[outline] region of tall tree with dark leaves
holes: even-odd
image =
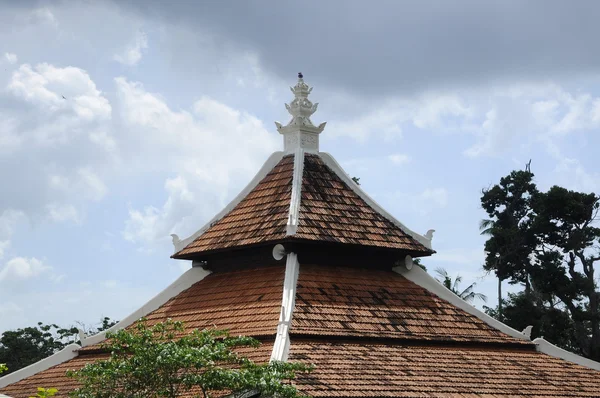
[[[499,278],[523,286],[524,292],[509,297],[504,317],[500,312],[501,306],[490,312],[514,327],[521,327],[520,322],[525,320],[534,326],[534,335],[544,335],[555,343],[592,359],[600,360],[600,321],[599,314],[600,298],[595,280],[595,264],[600,258],[600,229],[595,226],[600,200],[596,194],[571,191],[556,185],[546,192],[540,192],[533,181],[533,175],[529,170],[515,171],[500,180],[499,184],[483,192],[481,202],[489,217],[486,223],[488,239],[485,245],[486,255],[485,269],[496,273]],[[555,330],[558,325],[563,330]]]

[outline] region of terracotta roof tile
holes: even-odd
[[[234,209],[212,225],[204,233],[174,256],[178,257],[208,251],[248,245],[284,238],[286,233],[286,225],[288,217],[291,195],[291,189],[294,159],[293,154],[283,158]]]
[[[97,355],[91,355],[79,356],[63,363],[55,366],[15,383],[0,389],[0,393],[16,398],[27,398],[36,394],[38,387],[51,388],[56,388],[60,390],[56,397],[66,397],[69,392],[78,386],[73,379],[66,376],[66,370],[78,370],[86,364],[93,362],[98,359],[106,358],[107,354],[99,354]]]
[[[356,193],[335,173],[328,167],[318,155],[306,154],[305,159],[298,228],[295,238],[388,248],[401,249],[427,254],[432,252],[371,207]]]
[[[303,393],[313,397],[445,397],[468,398],[521,397],[600,397],[600,372],[534,351],[393,345],[389,345],[300,342],[292,341],[289,360],[316,364],[314,373],[299,376],[295,384]]]
[[[37,387],[52,388],[57,388],[59,391],[56,397],[62,398],[67,397],[69,392],[76,388],[77,384],[73,379],[66,376],[66,370],[78,370],[86,364],[101,359],[106,358],[108,354],[82,354],[82,355],[29,377],[18,382],[0,389],[0,393],[15,398],[27,398],[36,394]],[[267,340],[257,348],[240,348],[235,351],[258,363],[266,363],[270,358],[273,346],[273,340]],[[182,398],[189,398],[198,396],[199,391],[190,391],[181,395]]]
[[[150,325],[170,319],[183,321],[187,331],[215,327],[219,329],[228,329],[232,335],[242,335],[255,337],[276,335],[282,298],[284,274],[285,270],[283,266],[275,266],[234,271],[225,273],[213,273],[170,300],[154,311],[146,315]],[[80,351],[95,351],[101,348],[99,344],[82,348]]]
[[[393,271],[371,270],[340,267],[323,267],[302,264],[300,268],[295,306],[291,330],[291,334],[333,336],[366,337],[438,341],[531,344],[527,341],[511,337],[491,327],[478,318],[445,301]]]
[[[286,227],[290,207],[294,162],[294,155],[285,156],[233,210],[217,221],[185,248],[173,256],[177,258],[184,258],[194,254],[283,240],[287,238],[368,246],[380,248],[400,249],[420,254],[431,254],[432,252],[370,206],[329,168],[318,155],[305,154],[297,234],[286,237]]]

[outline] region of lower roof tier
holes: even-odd
[[[316,364],[314,372],[307,375],[301,375],[296,384],[302,393],[312,397],[407,397],[488,398],[529,397],[533,398],[566,397],[600,397],[600,372],[535,351],[502,349],[418,346],[412,345],[355,344],[327,342],[292,341],[289,360]]]
[[[299,272],[295,305],[290,333],[294,335],[311,335],[352,338],[369,338],[450,342],[532,345],[530,341],[512,337],[492,327],[478,318],[444,300],[392,270],[381,270],[341,267],[329,267],[301,264]]]
[[[327,341],[310,341],[301,339],[291,341],[289,360],[316,365],[311,374],[300,374],[294,383],[301,393],[311,397],[431,397],[460,398],[502,398],[529,397],[533,398],[568,397],[600,397],[600,372],[531,350],[476,348],[449,346],[440,347],[405,344],[362,344]],[[35,394],[38,386],[59,388],[58,398],[66,397],[77,385],[74,380],[66,376],[66,370],[76,370],[88,363],[105,358],[106,354],[81,353],[78,357],[38,373],[30,377],[0,389],[0,393],[16,398],[27,398]],[[269,360],[273,342],[265,341],[258,349],[245,349],[240,353],[259,363],[264,363]],[[187,391],[179,396],[186,398],[196,396],[197,391]]]

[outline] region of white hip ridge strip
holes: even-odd
[[[140,308],[107,330],[90,337],[84,339],[80,342],[81,346],[77,344],[71,344],[59,352],[49,357],[39,361],[31,365],[0,378],[0,388],[16,382],[64,362],[78,356],[77,350],[83,347],[100,343],[106,339],[106,333],[109,331],[114,331],[122,329],[132,324],[149,313],[157,309],[169,300],[198,282],[202,280],[212,272],[199,267],[193,267],[184,273],[170,285]]]
[[[402,275],[406,278],[411,281],[468,313],[475,316],[490,326],[508,335],[519,339],[530,340],[524,332],[520,332],[501,322],[493,318],[469,304],[445,287],[425,271],[419,267],[414,267],[409,271],[404,266],[393,267],[393,271]],[[550,343],[542,338],[537,338],[532,341],[536,346],[537,351],[545,354],[600,371],[600,363],[567,351]]]
[[[403,276],[409,280],[420,286],[444,300],[472,315],[475,316],[490,326],[514,338],[525,340],[529,340],[522,332],[512,328],[493,318],[469,304],[449,290],[421,268],[417,266],[413,266],[411,270],[407,270],[404,266],[393,267],[393,271]]]
[[[78,344],[70,344],[58,352],[52,355],[26,367],[18,370],[3,377],[0,377],[0,388],[13,384],[25,378],[32,376],[37,373],[79,356],[77,351],[81,348]]]
[[[301,198],[301,193],[303,176],[304,160],[304,151],[302,148],[298,148],[295,152],[294,159],[294,165],[291,196],[288,220],[286,228],[286,236],[295,235],[297,231],[299,218],[299,213]]]
[[[339,177],[360,197],[375,210],[383,216],[427,248],[432,249],[431,240],[426,237],[411,230],[389,213],[365,192],[360,188],[342,168],[339,164],[329,153],[323,152],[319,152],[319,155],[325,164]]]
[[[295,301],[299,271],[299,264],[297,254],[292,252],[287,254],[286,265],[281,309],[276,338],[274,344],[270,361],[286,361],[288,357],[290,345],[289,331],[292,319]]]
[[[537,338],[532,341],[536,344],[536,350],[539,352],[571,362],[576,364],[594,369],[600,371],[600,363],[573,353],[572,353],[554,345],[543,338]]]
[[[249,194],[251,190],[255,188],[258,184],[281,160],[285,154],[281,150],[272,154],[263,165],[259,171],[243,190],[220,212],[216,215],[200,229],[187,238],[183,239],[179,239],[176,235],[172,235],[173,237],[174,252],[176,253],[183,249],[206,231],[216,222],[222,218],[230,212]]]

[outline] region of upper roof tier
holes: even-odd
[[[226,208],[201,229],[187,239],[181,240],[173,234],[175,249],[174,258],[189,259],[205,254],[229,249],[291,241],[322,242],[333,244],[345,244],[399,250],[414,257],[432,255],[431,243],[432,229],[424,237],[410,230],[383,209],[358,186],[329,154],[319,152],[319,137],[325,126],[325,122],[316,127],[309,118],[318,107],[307,98],[312,90],[305,82],[300,73],[298,83],[291,90],[296,98],[286,107],[292,118],[285,127],[276,121],[277,129],[284,137],[284,151],[274,153],[251,182]]]

